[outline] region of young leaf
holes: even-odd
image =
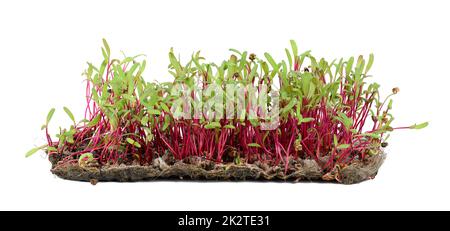
[[[213,121],[215,122],[211,122],[203,127],[207,128],[205,129],[209,129],[220,128],[221,126],[221,124],[219,122]]]
[[[106,40],[107,39],[102,38],[104,39],[102,39],[105,50],[108,57],[110,56],[110,48]]]
[[[104,48],[101,48],[103,57],[104,57],[104,59],[106,62],[109,58],[107,54],[107,53]]]
[[[353,67],[354,57],[350,57],[348,61],[347,60],[346,69],[346,74],[349,75],[350,75],[351,72]]]
[[[176,70],[177,74],[180,74],[182,70],[182,68],[180,64],[173,53],[174,52],[170,52],[169,55],[170,62],[173,68]]]
[[[126,140],[128,143],[133,145],[135,142],[134,140],[130,138],[126,138]]]
[[[298,54],[298,50],[296,42],[294,40],[290,40],[290,42],[292,49],[294,57],[295,60]]]
[[[57,148],[53,147],[49,146],[51,147],[47,147],[47,152],[57,152]]]
[[[109,118],[109,122],[111,126],[111,129],[114,130],[118,127],[118,120],[116,116],[114,115],[113,115]]]
[[[362,133],[364,134],[360,134],[360,136],[367,136],[372,138],[379,139],[380,137],[380,135],[376,133]]]
[[[265,56],[267,60],[270,64],[272,67],[274,72],[277,72],[279,68],[275,61],[270,54],[266,52],[267,53],[264,53]]]
[[[63,109],[69,117],[73,122],[75,124],[76,123],[75,120],[73,113],[66,107],[63,107]]]
[[[282,83],[282,87],[285,86],[289,85],[288,76],[288,71],[287,66],[284,60],[281,63],[282,70],[281,77]]]
[[[148,112],[150,115],[160,115],[161,113],[161,111],[153,109],[149,109]]]
[[[288,105],[285,106],[282,110],[282,112],[283,114],[291,111],[291,109],[295,106],[297,102],[296,98],[292,98]]]
[[[224,128],[229,129],[235,129],[235,126],[230,124],[228,124],[224,126]]]
[[[370,69],[372,66],[374,59],[374,55],[371,53],[369,57],[369,59],[367,65],[365,69],[364,74],[367,74]]]
[[[250,143],[249,142],[248,147],[255,147],[260,148],[261,146],[259,144],[255,143]]]
[[[346,149],[350,147],[350,145],[348,144],[341,144],[337,146],[337,149]]]
[[[422,129],[428,126],[429,123],[427,122],[426,122],[419,124],[415,124],[409,127],[412,129]]]
[[[269,68],[266,62],[262,62],[261,65],[261,67],[266,75],[267,74],[269,73]]]
[[[141,123],[144,127],[145,126],[148,124],[149,118],[148,116],[144,116],[143,118],[142,116]]]
[[[338,145],[338,140],[336,135],[334,135],[333,138],[333,142],[335,147],[339,146]]]
[[[170,110],[167,105],[163,102],[161,102],[160,105],[163,110],[168,113],[170,113]]]
[[[305,123],[310,122],[315,120],[316,119],[312,118],[307,117],[309,118],[304,118],[302,119],[302,123]]]
[[[241,56],[242,56],[241,52],[240,52],[237,50],[232,48],[228,50],[236,53]]]
[[[87,126],[90,127],[92,127],[98,124],[101,118],[101,116],[99,113],[94,119],[89,122]]]
[[[32,155],[43,148],[39,147],[35,147],[37,148],[34,148],[28,151],[25,155],[25,157],[28,157]]]
[[[137,142],[136,141],[133,145],[138,148],[141,148],[141,145]]]
[[[48,112],[46,120],[46,124],[48,127],[48,125],[54,114],[55,110],[55,108],[53,108]]]
[[[288,49],[285,49],[286,54],[288,59],[289,64],[289,68],[291,71],[293,63],[291,54],[290,53]]]
[[[341,112],[338,113],[339,117],[336,118],[347,128],[345,129],[350,129],[353,124],[353,120],[350,118],[346,116],[347,115]]]
[[[142,147],[141,146],[139,143],[134,140],[130,138],[126,138],[126,141],[131,144],[138,148]]]

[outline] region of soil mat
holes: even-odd
[[[84,165],[77,163],[54,163],[51,172],[61,178],[70,180],[85,181],[95,184],[100,181],[107,181],[128,182],[158,180],[173,180],[220,181],[288,181],[292,182],[307,181],[319,181],[336,182],[346,184],[352,184],[361,182],[375,177],[384,160],[386,155],[383,153],[360,160],[355,160],[345,166],[338,166],[328,173],[324,173],[322,169],[316,161],[309,159],[302,159],[290,160],[287,171],[283,164],[271,167],[266,164],[258,162],[251,164],[227,164],[217,163],[197,157],[192,157],[186,160],[180,161],[166,161],[162,158],[155,158],[151,165],[128,164],[112,165],[105,165],[100,167],[96,163]]]

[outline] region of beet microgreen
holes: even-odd
[[[97,161],[100,165],[135,162],[148,165],[155,157],[168,154],[179,160],[192,156],[199,156],[219,162],[250,163],[257,160],[272,165],[284,164],[286,172],[290,158],[314,159],[319,163],[326,172],[338,165],[345,165],[356,159],[363,159],[368,155],[376,155],[385,145],[390,132],[397,129],[420,129],[426,127],[428,122],[405,127],[392,127],[393,119],[391,112],[393,103],[390,97],[398,93],[400,89],[394,88],[389,96],[381,98],[378,83],[367,83],[368,73],[375,61],[372,53],[366,61],[362,56],[330,62],[313,57],[310,51],[299,54],[295,41],[290,41],[291,48],[286,50],[287,60],[277,61],[268,53],[264,53],[264,60],[252,53],[242,52],[232,49],[233,55],[219,64],[209,63],[197,52],[184,65],[171,48],[169,55],[169,73],[174,77],[172,82],[146,82],[142,76],[147,63],[140,56],[126,57],[119,59],[111,58],[111,49],[104,39],[102,53],[104,59],[97,67],[90,63],[84,73],[86,77],[86,106],[84,119],[77,123],[73,114],[67,107],[62,108],[74,124],[68,129],[61,129],[57,135],[58,141],[53,142],[48,132],[48,125],[56,109],[50,110],[43,128],[46,132],[48,144],[30,150],[25,156],[29,156],[41,149],[45,150],[51,155],[58,155],[63,163],[86,158]],[[264,123],[275,125],[266,130]],[[226,156],[233,156],[233,160],[227,160]]]

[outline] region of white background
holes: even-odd
[[[25,1],[17,0],[0,2],[0,92],[1,96],[0,159],[0,210],[9,210],[258,210],[415,210],[450,210],[450,169],[448,104],[450,39],[448,23],[450,18],[448,1],[346,1],[234,1],[86,1]],[[97,63],[101,60],[100,46],[103,36],[109,41],[113,53],[119,57],[121,49],[130,55],[145,53],[149,62],[145,77],[149,80],[170,80],[167,70],[169,48],[173,46],[184,60],[194,51],[199,50],[211,61],[220,61],[230,55],[229,48],[244,49],[262,56],[265,51],[271,52],[276,59],[284,58],[284,48],[289,46],[289,39],[296,39],[300,50],[313,50],[314,55],[328,59],[375,53],[375,63],[371,71],[386,93],[398,85],[401,90],[394,100],[395,126],[407,125],[430,120],[429,128],[418,131],[400,131],[393,133],[387,150],[388,157],[375,180],[349,186],[333,184],[305,183],[205,183],[185,182],[101,183],[95,186],[85,183],[67,181],[56,178],[49,172],[50,164],[42,153],[27,159],[23,157],[27,150],[44,142],[40,128],[50,107],[58,108],[51,127],[55,132],[59,124],[65,126],[70,123],[62,111],[63,106],[69,106],[79,120],[82,116],[84,84],[81,74],[88,60]]]

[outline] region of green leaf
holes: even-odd
[[[46,120],[46,125],[47,127],[54,114],[55,110],[55,108],[53,108],[48,112]]]
[[[211,122],[203,127],[207,128],[205,129],[211,129],[220,128],[221,126],[221,124],[219,122],[215,121],[213,122]]]
[[[412,129],[422,129],[428,126],[429,123],[427,122],[426,122],[419,124],[415,124],[409,127]]]
[[[352,57],[347,61],[346,68],[346,74],[349,75],[350,75],[350,74],[352,70],[354,59],[354,57]]]
[[[307,117],[309,118],[304,118],[302,119],[302,123],[305,123],[310,122],[315,120],[316,119],[312,118]]]
[[[288,75],[288,71],[287,66],[284,60],[283,60],[281,64],[282,69],[281,78],[282,82],[282,86],[280,87],[288,86],[289,84]]]
[[[270,64],[272,67],[274,72],[277,72],[279,68],[275,61],[270,54],[266,52],[267,53],[264,53],[265,56],[267,60]]]
[[[51,147],[47,147],[47,151],[50,152],[56,152],[57,150],[57,148],[53,147],[49,146]]]
[[[246,61],[247,57],[247,52],[245,52],[247,51],[243,52],[241,56],[241,60],[239,66],[239,71],[243,70],[246,64],[247,64],[247,59]]]
[[[295,60],[298,54],[298,50],[296,42],[294,40],[290,40],[290,42],[292,49],[294,57]]]
[[[350,129],[353,124],[353,120],[350,118],[346,116],[347,115],[341,112],[338,113],[339,117],[336,118],[347,128],[345,129]]]
[[[337,146],[337,149],[346,149],[350,147],[350,145],[348,144],[341,144]]]
[[[334,146],[337,147],[338,145],[338,140],[336,135],[334,135],[333,138]]]
[[[292,69],[293,61],[292,62],[292,57],[288,49],[285,49],[286,54],[288,59],[290,71]]]
[[[359,136],[367,136],[372,138],[379,139],[380,137],[380,135],[376,133],[364,133]]]
[[[235,129],[235,126],[230,124],[228,124],[224,126],[224,128],[229,129]]]
[[[146,60],[143,60],[139,68],[139,70],[136,76],[140,76],[142,74],[145,69],[146,65]]]
[[[160,105],[163,110],[168,113],[170,113],[170,110],[167,105],[163,102],[161,102]]]
[[[309,99],[313,97],[316,89],[316,86],[315,85],[312,81],[309,86],[309,87],[306,97]]]
[[[147,127],[143,127],[144,131],[146,135],[145,139],[147,143],[148,142],[149,142],[153,140],[153,135],[151,129]]]
[[[266,75],[267,74],[269,73],[269,68],[266,62],[262,62],[261,65],[261,67]]]
[[[163,125],[162,130],[163,131],[165,131],[168,127],[170,124],[170,118],[169,116],[165,116]]]
[[[296,98],[292,98],[288,105],[287,105],[282,109],[282,113],[284,114],[288,112],[290,112],[297,102]]]
[[[300,125],[302,123],[303,117],[301,113],[302,101],[299,100],[297,103],[296,109],[296,113],[298,120],[298,125]],[[301,99],[301,96],[300,97]]]
[[[66,139],[68,143],[73,144],[74,142],[73,136],[67,136],[67,138]]]
[[[255,143],[250,143],[249,142],[248,147],[255,147],[260,148],[261,146],[259,144]]]
[[[259,123],[258,119],[249,119],[249,121],[253,127],[257,127],[259,124]]]
[[[34,148],[28,151],[25,155],[25,157],[28,157],[34,154],[38,151],[42,149],[42,147],[38,147]]]
[[[371,67],[372,67],[374,59],[374,55],[371,53],[369,57],[369,59],[366,67],[365,70],[364,74],[367,74]]]
[[[110,55],[110,48],[106,40],[107,39],[102,38],[104,39],[102,39],[104,47],[106,51],[107,56],[109,57]]]
[[[392,109],[393,100],[391,99],[390,98],[388,105],[388,109]]]
[[[73,113],[66,107],[63,107],[63,109],[69,117],[73,122],[74,123],[76,123],[75,120]]]
[[[133,145],[135,142],[134,140],[130,138],[126,138],[126,140],[128,143]]]
[[[311,87],[313,77],[311,73],[307,72],[306,72],[301,75],[301,88],[304,96],[312,96],[312,93],[310,93]]]
[[[146,126],[148,124],[149,118],[148,116],[144,116],[143,118],[142,116],[141,123],[142,125]]]
[[[104,57],[104,60],[107,61],[109,60],[109,57],[107,53],[104,48],[101,48],[103,57]]]
[[[120,63],[120,64],[124,64],[132,62],[134,59],[134,57],[125,57]]]
[[[182,70],[182,68],[180,64],[173,53],[174,52],[170,52],[169,55],[170,62],[173,68],[176,70],[177,74],[180,74]]]
[[[90,127],[96,126],[99,122],[101,118],[101,116],[99,113],[94,119],[89,122],[87,126]]]
[[[160,115],[161,113],[161,111],[153,109],[149,109],[148,112],[150,115]]]
[[[134,140],[130,138],[126,138],[126,141],[131,144],[138,148],[142,147],[141,146],[139,143]]]
[[[236,53],[241,56],[242,56],[241,52],[235,49],[231,48],[228,50]]]

